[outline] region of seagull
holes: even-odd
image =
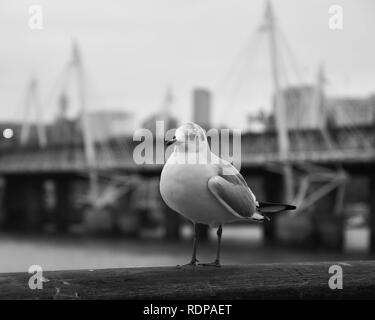
[[[197,124],[189,122],[176,129],[174,138],[166,142],[167,146],[174,146],[174,150],[163,167],[160,180],[160,193],[167,206],[192,222],[194,226],[193,249],[191,261],[183,266],[194,266],[198,265],[220,267],[220,250],[222,233],[224,224],[236,221],[260,221],[269,220],[268,216],[283,211],[297,209],[292,205],[263,202],[259,202],[238,170],[230,163],[211,152],[205,131]],[[217,247],[216,258],[212,263],[200,264],[197,258],[197,224],[205,224],[217,229]]]

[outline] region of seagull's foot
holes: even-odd
[[[216,259],[216,260],[210,263],[200,263],[199,266],[203,266],[214,267],[221,267],[220,261]]]
[[[179,268],[183,268],[196,267],[198,265],[199,261],[196,259],[192,259],[189,263],[182,265],[178,265],[175,267]]]

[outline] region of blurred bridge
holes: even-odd
[[[322,241],[329,246],[337,248],[342,247],[343,216],[342,211],[343,204],[352,191],[362,193],[369,205],[370,218],[369,222],[372,230],[371,247],[375,251],[375,205],[374,201],[375,187],[375,126],[359,127],[355,135],[342,128],[336,128],[331,131],[332,142],[328,144],[319,130],[289,131],[290,149],[287,160],[293,169],[295,182],[294,191],[294,201],[301,209],[301,213],[282,223],[282,230],[289,230],[289,237],[295,238],[312,232],[311,228],[304,228],[306,221],[320,221],[317,226],[324,225],[325,230],[319,230],[323,238],[329,235],[328,239],[310,239],[309,242],[318,243]],[[42,148],[33,139],[26,145],[20,146],[16,129],[13,143],[6,141],[0,148],[0,177],[3,181],[3,225],[11,228],[22,220],[28,229],[34,230],[46,220],[44,199],[46,195],[45,183],[53,181],[56,201],[53,216],[59,231],[67,230],[72,222],[72,217],[83,208],[74,209],[75,202],[73,194],[78,192],[74,186],[78,181],[88,182],[88,172],[91,167],[87,163],[82,134],[76,134],[74,139],[52,143]],[[116,210],[123,211],[131,202],[123,202],[119,205],[118,201],[131,190],[140,189],[142,201],[147,202],[150,195],[159,198],[156,185],[163,165],[151,164],[137,165],[133,159],[133,150],[138,142],[134,142],[131,137],[116,137],[105,142],[95,143],[95,170],[98,175],[101,185],[105,184],[97,194],[96,199],[90,203],[87,188],[80,192],[84,202],[101,210],[106,208],[120,206]],[[276,132],[269,131],[264,133],[243,133],[241,141],[241,172],[259,198],[271,201],[282,201],[283,193],[282,165],[286,161],[279,158]],[[158,199],[158,204],[166,213],[165,223],[167,228],[166,234],[172,237],[178,237],[178,218],[174,219],[175,215]],[[349,177],[361,177],[367,180],[368,190],[353,190],[345,178]],[[265,226],[265,237],[272,243],[277,237],[280,221],[277,225],[272,223]],[[145,186],[154,181],[152,191]],[[116,219],[112,222],[115,225],[119,223]]]
[[[291,163],[297,165],[301,163],[310,162],[316,164],[353,167],[373,166],[375,162],[375,126],[357,128],[357,135],[352,134],[344,128],[337,128],[332,130],[331,135],[334,139],[333,146],[327,144],[320,131],[316,130],[293,131],[289,132],[290,148],[287,160]],[[75,141],[57,142],[41,149],[36,143],[21,147],[17,142],[3,145],[0,151],[0,175],[20,174],[79,173],[87,172],[88,167],[85,155],[82,137],[77,136]],[[128,172],[137,172],[142,173],[150,171],[160,172],[162,165],[149,164],[137,165],[133,159],[133,150],[136,144],[131,137],[118,137],[104,143],[95,143],[96,165],[97,170],[124,170]],[[275,132],[267,132],[265,133],[243,133],[241,141],[241,164],[243,169],[267,167],[271,164],[281,162],[277,144],[277,137]]]

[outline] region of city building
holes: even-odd
[[[92,133],[94,141],[106,141],[112,138],[120,136],[132,136],[135,129],[135,123],[133,115],[127,112],[123,111],[107,111],[104,110],[100,111],[95,111],[89,113],[90,126]]]
[[[371,125],[375,124],[375,95],[363,98],[343,97],[331,97],[327,99],[327,108],[329,112],[331,122],[333,126],[338,127],[356,126]]]

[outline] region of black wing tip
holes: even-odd
[[[296,206],[287,204],[278,203],[262,202],[258,202],[259,205],[256,207],[258,208],[260,212],[266,212],[273,211],[274,213],[277,212],[288,211],[292,210],[296,210],[297,208]],[[279,210],[272,211],[274,210],[270,209],[272,210],[269,209],[276,206],[277,208],[277,206],[280,207]]]
[[[298,208],[296,206],[292,205],[286,205],[286,209],[284,210],[295,210]]]

